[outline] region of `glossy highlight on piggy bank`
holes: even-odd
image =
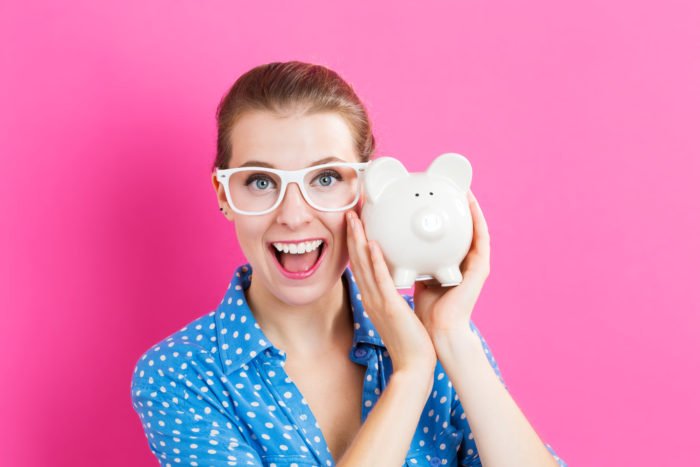
[[[372,161],[365,170],[362,183],[365,196],[361,216],[368,239],[376,241],[380,246],[396,287],[400,289],[412,287],[416,280],[436,279],[442,287],[458,285],[463,280],[459,265],[469,252],[473,234],[473,223],[468,202],[468,193],[472,178],[472,167],[467,158],[457,153],[444,153],[433,160],[425,172],[410,173],[399,160],[391,157],[381,157]]]

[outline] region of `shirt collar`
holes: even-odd
[[[261,354],[266,358],[278,358],[286,361],[286,355],[284,351],[275,347],[265,335],[258,324],[248,305],[244,292],[251,285],[252,266],[247,262],[237,268],[229,285],[224,297],[215,312],[216,329],[218,342],[218,349],[225,374],[228,374],[244,365]],[[360,293],[350,268],[346,267],[342,275],[346,290],[349,295],[354,324],[353,349],[361,343],[373,345],[382,349],[386,348],[363,306]]]

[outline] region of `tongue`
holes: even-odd
[[[301,254],[281,253],[280,258],[280,262],[285,269],[291,272],[297,272],[306,271],[312,267],[317,260],[320,253],[320,247],[315,250],[307,253]]]

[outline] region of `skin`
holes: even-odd
[[[353,331],[350,305],[344,292],[341,277],[348,262],[344,212],[319,212],[307,204],[296,184],[289,185],[280,206],[273,212],[258,216],[241,215],[232,211],[226,201],[224,189],[212,172],[212,180],[219,205],[224,208],[224,215],[234,226],[241,249],[253,268],[253,279],[247,293],[247,298],[252,311],[268,338],[287,353],[310,359],[335,349],[339,342],[351,343]],[[302,168],[326,156],[332,155],[348,162],[359,162],[349,128],[340,115],[333,113],[320,113],[304,115],[297,111],[282,115],[269,112],[257,111],[247,113],[235,124],[230,136],[232,144],[232,156],[228,167],[237,167],[250,160],[269,162],[276,168],[291,170]],[[326,255],[319,269],[309,278],[302,281],[287,279],[279,273],[267,245],[270,241],[293,240],[320,236],[326,240]],[[362,200],[353,209],[359,212]]]

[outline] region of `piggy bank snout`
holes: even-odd
[[[414,212],[411,219],[412,229],[417,236],[427,240],[435,240],[441,238],[445,233],[447,229],[448,220],[445,212],[440,209],[432,207],[423,207]]]

